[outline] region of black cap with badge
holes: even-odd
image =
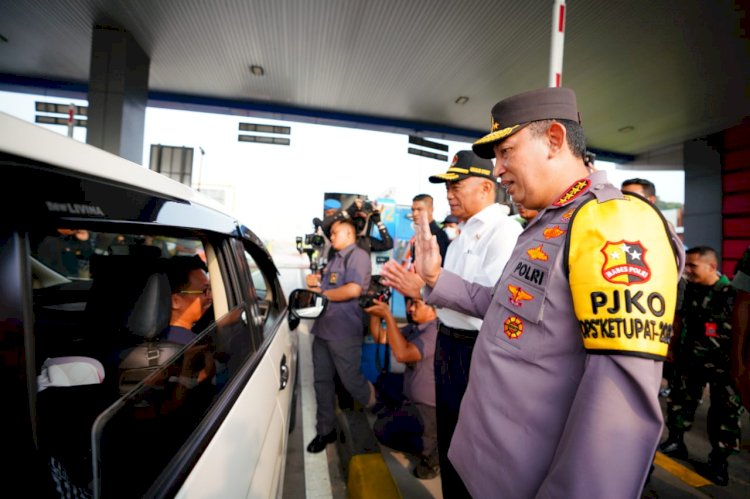
[[[493,173],[494,165],[490,160],[479,157],[473,151],[467,150],[463,150],[456,153],[451,164],[446,173],[434,175],[429,177],[430,183],[441,183],[461,180],[465,178],[473,176],[487,179],[496,182],[497,180]]]
[[[562,119],[574,121],[580,124],[580,115],[577,109],[577,102],[575,92],[569,88],[559,87],[549,87],[535,90],[512,96],[497,103],[491,110],[491,120],[490,133],[476,141],[472,147],[473,151],[482,158],[495,158],[494,145],[523,129],[525,125],[531,122],[550,119]]]

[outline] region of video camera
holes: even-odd
[[[322,220],[316,217],[312,221],[315,231],[296,238],[296,249],[301,254],[305,252],[310,260],[310,267],[311,271],[315,272],[321,269],[325,264],[327,260],[327,255],[323,254],[323,250],[326,244],[326,238],[330,238],[330,232],[332,224],[336,221],[350,217],[347,213],[342,211],[338,211],[333,215],[327,216]]]
[[[389,303],[392,293],[391,287],[382,284],[380,275],[376,275],[371,277],[370,285],[366,293],[360,296],[359,301],[360,308],[367,308],[373,306],[375,301],[381,301],[379,302]]]
[[[304,239],[302,242],[302,238],[298,238],[298,251],[300,243],[303,247],[305,246],[309,246],[313,248],[322,248],[325,244],[325,239],[323,235],[314,233],[304,235]]]
[[[307,254],[310,261],[310,271],[315,272],[323,266],[326,255],[322,254],[326,242],[322,232],[322,221],[315,217],[313,224],[315,228],[315,232],[296,237],[296,248],[298,252]]]
[[[372,201],[368,200],[364,200],[362,204],[362,206],[361,210],[366,213],[369,214],[375,211],[375,205]]]

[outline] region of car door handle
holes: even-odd
[[[283,390],[287,386],[289,378],[290,373],[289,372],[289,368],[287,364],[287,359],[285,353],[282,357],[280,367],[280,390]]]

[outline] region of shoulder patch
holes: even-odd
[[[577,211],[568,229],[568,257],[569,280],[576,315],[580,326],[583,344],[588,353],[633,355],[659,359],[665,358],[671,337],[677,296],[678,268],[677,261],[665,223],[659,213],[647,202],[629,202],[625,199],[612,199],[604,202],[593,200],[583,203]]]

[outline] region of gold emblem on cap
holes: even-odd
[[[451,173],[468,174],[469,172],[469,170],[464,168],[456,167],[450,167],[447,173]]]
[[[501,130],[492,132],[489,134],[474,142],[474,144],[482,144],[496,141],[504,138],[514,132],[520,125],[515,125],[508,127]],[[493,126],[498,123],[493,122]]]
[[[487,169],[471,166],[469,169],[470,172],[489,176],[491,173],[491,171]]]
[[[494,117],[491,117],[491,132],[496,130],[499,129],[500,125],[499,123],[494,120]]]

